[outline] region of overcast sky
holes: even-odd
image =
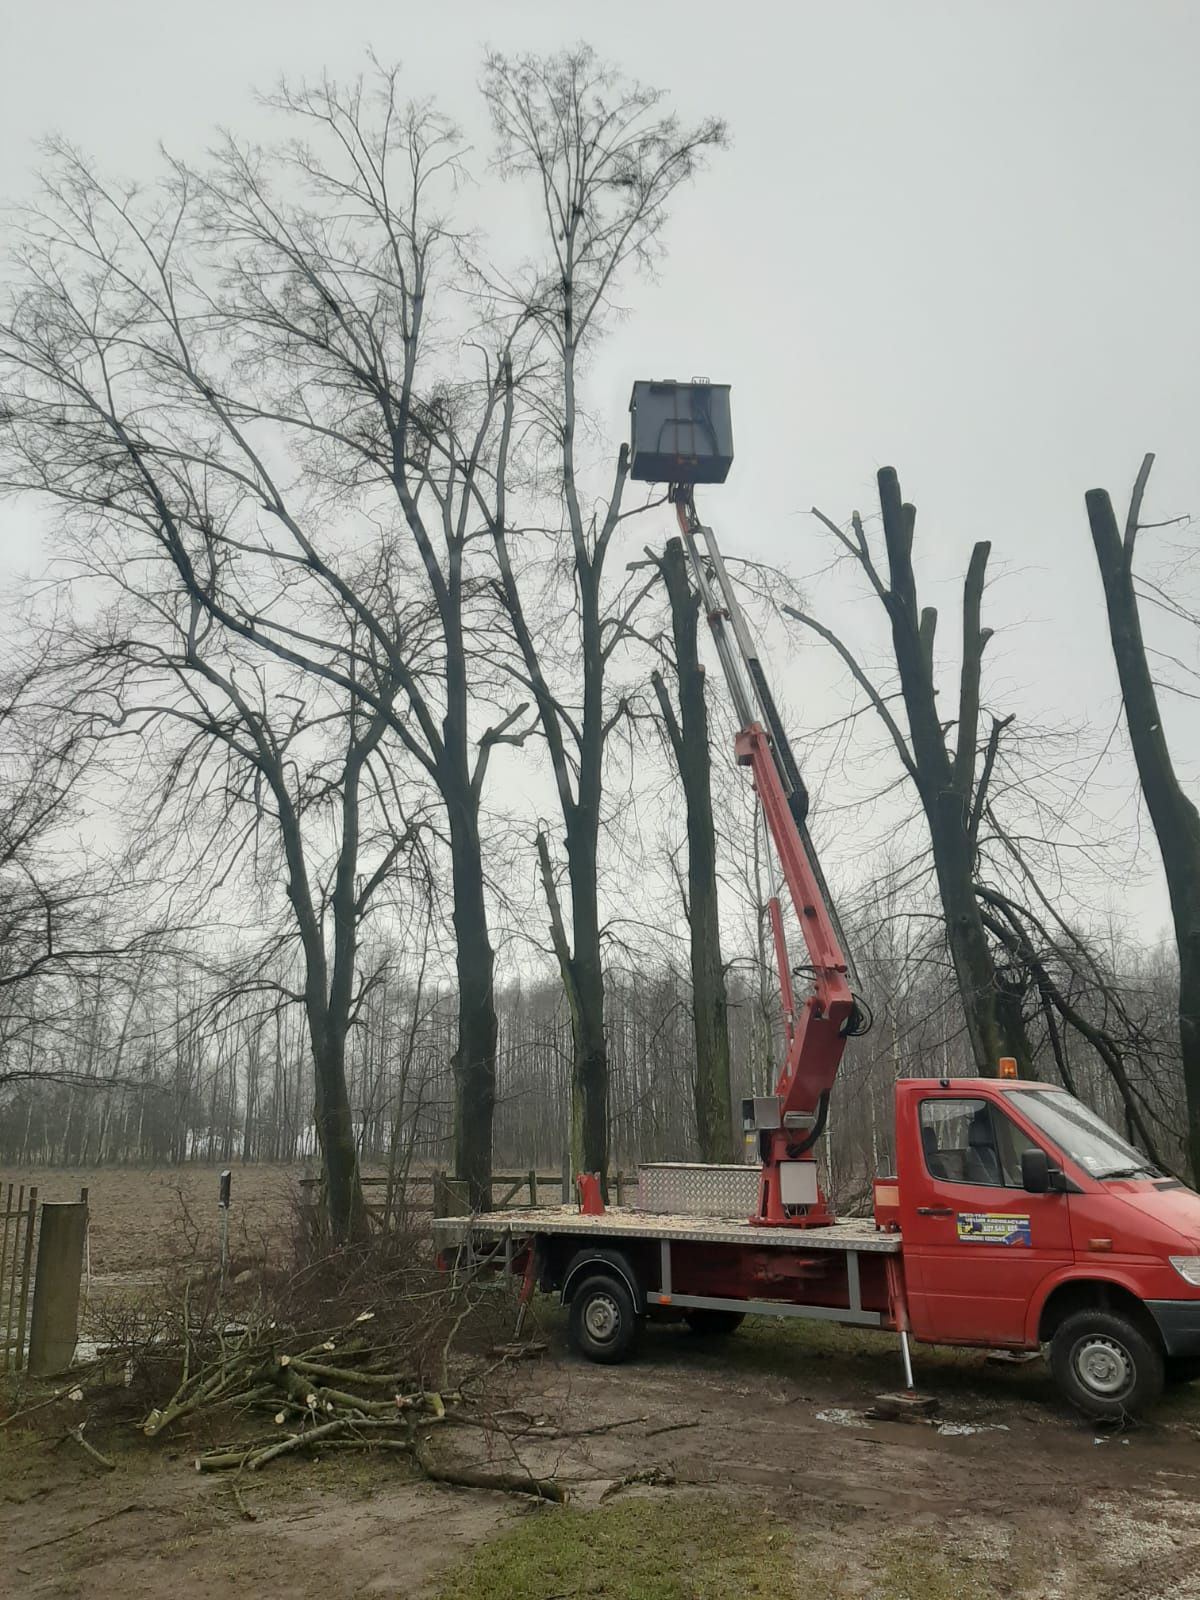
[[[119,174],[152,173],[159,140],[184,156],[199,155],[214,124],[267,135],[268,119],[251,97],[282,74],[355,74],[367,48],[403,64],[410,93],[433,95],[485,143],[475,87],[483,48],[550,50],[585,36],[601,52],[646,81],[670,89],[682,114],[726,116],[734,142],[678,206],[658,282],[633,284],[622,297],[630,312],[593,373],[590,401],[620,436],[632,378],[702,374],[732,384],[737,461],[730,483],[701,503],[729,551],[788,561],[799,575],[818,573],[828,548],[806,508],[815,503],[837,518],[873,507],[875,469],[893,463],[918,510],[917,554],[924,599],[952,611],[973,540],[995,541],[987,620],[998,629],[991,684],[997,705],[1037,719],[1111,727],[1118,704],[1082,495],[1102,483],[1123,501],[1144,450],[1159,452],[1146,514],[1164,517],[1200,509],[1200,366],[1199,6],[1189,0],[789,0],[789,4],[612,0],[594,9],[536,0],[411,5],[408,0],[214,0],[189,8],[150,0],[0,2],[0,196],[27,194],[37,137],[57,129]],[[828,720],[836,679],[809,645],[788,662],[784,692],[799,722]],[[811,607],[869,652],[877,621],[841,575],[808,582]],[[37,562],[31,518],[0,509],[0,578]],[[1200,723],[1178,699],[1165,708],[1179,763],[1191,777],[1200,765]],[[1165,900],[1152,880],[1134,892],[1144,926],[1161,920]]]

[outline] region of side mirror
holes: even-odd
[[[1060,1168],[1051,1164],[1045,1151],[1037,1147],[1030,1147],[1023,1151],[1021,1157],[1021,1168],[1022,1186],[1028,1193],[1041,1194],[1049,1192],[1064,1193],[1068,1191],[1069,1185],[1066,1176]]]
[[[1021,1175],[1023,1188],[1028,1192],[1036,1194],[1044,1194],[1050,1190],[1050,1172],[1049,1161],[1045,1151],[1036,1147],[1024,1149],[1021,1155]]]

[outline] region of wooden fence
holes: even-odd
[[[361,1179],[368,1211],[382,1227],[401,1220],[403,1213],[423,1212],[437,1217],[468,1214],[466,1182],[439,1171],[409,1174],[405,1183],[383,1177],[365,1176]],[[498,1172],[492,1174],[493,1210],[567,1203],[561,1172],[541,1172],[531,1169],[523,1172]],[[303,1200],[314,1205],[319,1204],[321,1180],[315,1176],[299,1179]],[[622,1205],[633,1176],[617,1172],[612,1178],[613,1203]],[[391,1196],[389,1219],[389,1188]]]
[[[0,1371],[19,1371],[24,1365],[27,1341],[29,1300],[32,1290],[38,1188],[10,1183],[0,1186],[0,1315]]]

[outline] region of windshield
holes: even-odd
[[[1146,1174],[1157,1175],[1157,1169],[1131,1145],[1122,1139],[1093,1111],[1065,1092],[1015,1090],[1010,1092],[1010,1098],[1024,1115],[1072,1160],[1091,1176],[1097,1179]]]

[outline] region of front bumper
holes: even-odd
[[[1172,1300],[1149,1300],[1145,1302],[1159,1329],[1167,1356],[1172,1357],[1200,1357],[1200,1299],[1178,1301]]]

